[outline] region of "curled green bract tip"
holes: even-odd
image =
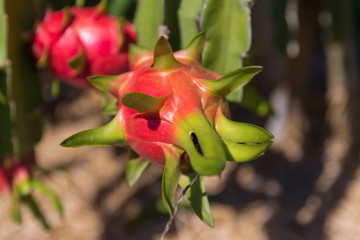
[[[246,123],[236,122],[230,120],[226,118],[222,112],[221,108],[219,108],[217,114],[215,122],[215,127],[218,133],[225,144],[228,156],[228,160],[233,161],[240,162],[249,161],[254,159],[264,153],[270,146],[272,142],[273,136],[270,132],[258,126]]]
[[[222,112],[221,108],[219,108],[217,114],[215,122],[215,127],[217,132],[223,140],[227,140],[239,143],[261,143],[270,141],[274,137],[271,133],[264,129],[258,126],[252,124],[232,121],[224,116]]]

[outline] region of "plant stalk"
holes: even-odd
[[[171,216],[170,217],[162,233],[160,240],[164,240],[165,238],[165,236],[169,230],[175,218],[176,214],[178,210],[178,208],[184,197],[186,193],[193,184],[195,184],[195,183],[199,177],[198,173],[193,180],[192,180],[190,184],[186,186],[186,187],[181,194],[178,200],[174,210],[174,214]]]

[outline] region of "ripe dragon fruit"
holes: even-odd
[[[188,176],[195,172],[200,175],[215,175],[221,173],[227,160],[238,162],[248,161],[257,157],[265,151],[271,144],[272,135],[261,127],[229,120],[229,108],[224,98],[227,94],[249,82],[254,75],[261,71],[261,67],[251,66],[238,69],[224,76],[219,75],[205,68],[200,64],[202,53],[206,38],[205,34],[201,33],[184,49],[173,53],[169,43],[163,36],[159,39],[153,51],[134,45],[130,46],[130,72],[115,76],[94,76],[89,78],[90,82],[100,89],[112,94],[118,99],[119,107],[117,115],[106,125],[98,128],[84,131],[76,134],[64,140],[61,146],[72,147],[87,145],[128,145],[132,150],[128,165],[130,176],[132,171],[136,172],[133,177],[137,180],[138,174],[133,168],[143,169],[144,163],[148,161],[164,167],[163,184],[163,197],[172,214],[174,210],[174,198],[181,173]],[[210,226],[213,221],[207,221]]]
[[[106,15],[104,12],[105,7],[101,4],[97,5],[99,6],[82,8],[78,7],[65,8],[59,11],[47,10],[45,15],[43,21],[38,22],[32,48],[34,54],[38,61],[38,66],[43,67],[48,66],[51,71],[60,79],[79,85],[85,86],[90,85],[85,78],[91,75],[109,75],[122,73],[128,71],[128,44],[136,42],[136,32],[134,26],[129,22],[114,16]]]

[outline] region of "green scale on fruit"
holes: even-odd
[[[176,190],[181,174],[183,174],[181,182],[190,182],[195,173],[201,176],[218,175],[224,169],[226,161],[242,162],[251,160],[262,154],[271,145],[272,135],[263,128],[253,125],[229,120],[229,109],[225,99],[227,94],[246,85],[262,68],[258,66],[251,66],[238,69],[224,76],[219,75],[201,66],[201,58],[206,38],[205,33],[199,33],[186,48],[174,53],[168,41],[162,36],[157,42],[154,51],[135,45],[130,46],[130,72],[115,76],[93,76],[88,79],[96,87],[112,94],[118,99],[119,107],[118,112],[114,119],[104,126],[75,134],[62,142],[62,146],[73,147],[88,145],[111,145],[128,146],[132,149],[127,172],[127,179],[132,185],[150,161],[164,168],[162,189],[164,202],[172,215],[174,211]],[[200,178],[198,182],[198,198],[193,192],[190,201],[203,201],[202,208],[208,206],[204,188]],[[207,214],[201,213],[202,209],[193,209],[208,225],[213,225],[212,213]]]

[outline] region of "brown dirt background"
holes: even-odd
[[[45,126],[43,137],[36,149],[39,164],[42,169],[58,169],[50,172],[37,170],[36,177],[40,178],[61,197],[65,214],[61,220],[54,211],[48,199],[37,193],[35,195],[52,227],[50,231],[43,230],[25,206],[22,208],[23,222],[20,226],[8,220],[9,199],[0,195],[0,239],[5,240],[76,240],[80,239],[97,240],[119,239],[123,240],[138,239],[158,239],[169,217],[156,211],[154,203],[161,195],[161,169],[155,166],[148,168],[137,184],[130,189],[123,178],[127,155],[125,150],[108,147],[87,147],[70,149],[59,146],[61,140],[78,131],[98,126],[104,121],[100,114],[100,95],[95,91],[82,92],[72,102],[62,102],[57,105],[54,112],[56,121],[49,121]],[[320,177],[319,161],[305,160],[294,162],[288,160],[281,152],[275,142],[270,151],[253,162],[240,164],[229,163],[221,177],[206,177],[206,185],[216,223],[213,229],[202,223],[192,212],[181,209],[171,230],[167,236],[168,240],[187,239],[204,239],[289,240],[316,239],[343,240],[358,240],[360,235],[358,224],[360,219],[360,172],[358,166],[354,169],[351,177],[345,175],[342,184],[334,190],[320,193],[314,189]],[[320,155],[315,151],[309,158],[316,159]]]

